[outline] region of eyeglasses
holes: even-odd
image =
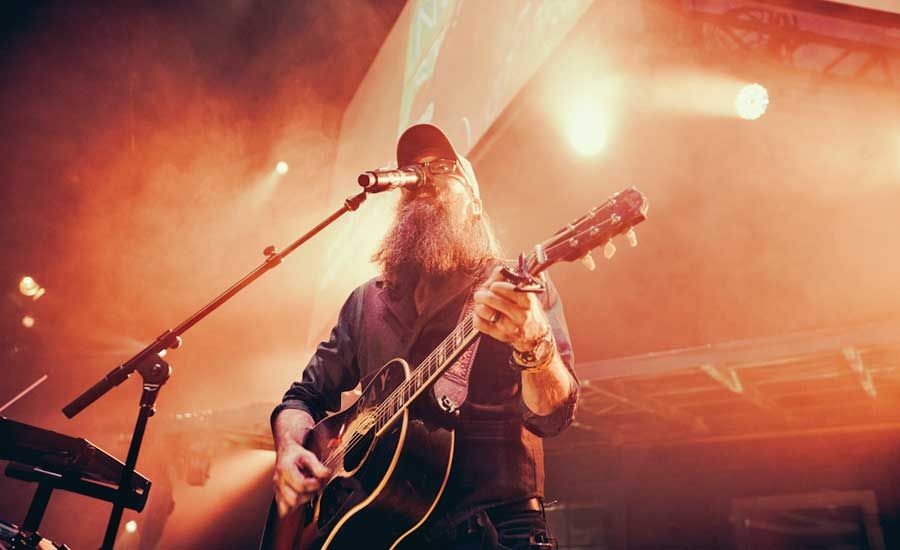
[[[438,175],[451,173],[455,171],[458,164],[458,161],[450,159],[437,159],[417,164],[421,166],[425,172],[433,176]]]

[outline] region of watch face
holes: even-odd
[[[554,347],[554,341],[551,334],[547,334],[536,342],[535,346],[531,351],[525,352],[514,351],[513,357],[520,368],[529,369],[538,367],[546,363],[552,355]]]
[[[542,339],[537,345],[533,351],[533,355],[537,361],[542,362],[547,358],[551,350],[552,342],[548,339]]]

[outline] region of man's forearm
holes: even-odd
[[[522,371],[522,393],[524,401],[529,410],[538,415],[545,416],[551,413],[558,407],[562,405],[571,394],[574,381],[558,352],[554,352],[554,356],[549,366],[536,372]]]
[[[273,433],[275,441],[275,448],[278,452],[284,445],[294,443],[303,445],[306,435],[315,425],[315,421],[309,413],[303,410],[295,409],[284,409],[275,417]]]

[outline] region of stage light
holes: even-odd
[[[567,126],[568,137],[572,145],[579,154],[586,156],[598,154],[606,145],[608,136],[607,129],[609,122],[606,118],[604,110],[598,101],[589,99],[578,102],[571,107],[568,117]]]
[[[25,276],[20,280],[19,286],[20,292],[24,295],[28,296],[32,296],[39,287],[33,278],[29,276]]]
[[[135,533],[137,530],[137,525],[136,521],[132,520],[131,520],[127,522],[126,521],[124,528],[126,533]]]
[[[276,171],[279,175],[283,175],[287,173],[289,169],[288,163],[284,161],[279,161],[276,166]]]
[[[22,294],[36,300],[45,294],[46,290],[39,285],[31,276],[24,276],[19,283],[19,289]]]
[[[35,324],[36,320],[33,316],[29,315],[24,315],[21,320],[21,324],[26,328],[32,328]]]
[[[735,99],[735,108],[738,115],[742,118],[748,120],[754,120],[759,118],[766,112],[769,101],[768,93],[765,87],[757,83],[742,86]]]

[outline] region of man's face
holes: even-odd
[[[394,222],[373,257],[381,266],[384,277],[394,286],[417,280],[420,274],[445,274],[477,268],[485,259],[495,257],[499,252],[480,209],[481,203],[475,196],[458,163],[437,163],[433,161],[447,159],[443,154],[422,153],[413,160],[425,167],[426,184],[414,191],[403,190]]]
[[[416,200],[429,200],[442,204],[455,222],[466,222],[473,211],[474,200],[469,187],[460,171],[458,164],[452,172],[435,174],[426,169],[427,179],[426,185],[414,191],[403,190],[403,202],[410,202]],[[441,158],[435,154],[422,154],[414,160],[416,164],[425,165]]]

